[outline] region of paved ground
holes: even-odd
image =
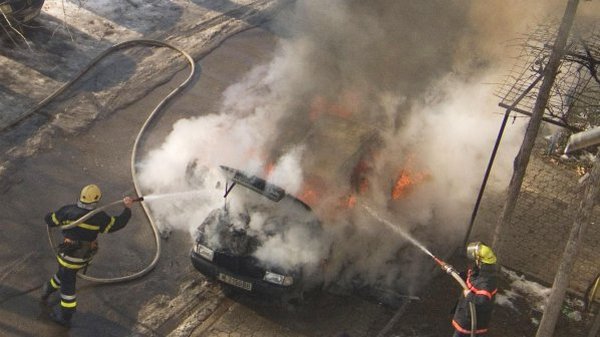
[[[0,39],[0,70],[3,80],[0,90],[0,106],[4,112],[0,118],[0,131],[10,126],[28,113],[29,109],[75,75],[97,55],[114,44],[133,39],[155,39],[184,47],[196,60],[232,34],[264,21],[282,2],[266,0],[250,1],[246,0],[228,1],[137,1],[73,1],[47,0],[39,18],[29,24],[24,33],[27,43],[16,37],[17,45],[5,36]],[[139,94],[122,98],[125,102],[115,102],[115,91],[102,90],[110,87],[125,88],[133,93],[140,89],[144,91],[149,86],[138,86],[141,78],[163,84],[165,78],[156,71],[171,65],[178,56],[168,52],[148,53],[148,49],[137,50],[133,53],[116,53],[110,61],[111,67],[101,66],[96,69],[103,73],[94,81],[88,81],[84,95],[79,94],[79,106],[92,103],[98,108],[110,103],[107,107],[115,109],[142,96]],[[55,111],[46,111],[46,115],[54,115]],[[139,62],[147,58],[152,62],[146,63]],[[42,111],[35,113],[40,117],[45,115]]]
[[[578,163],[560,163],[555,156],[545,155],[545,142],[541,139],[528,166],[523,186],[512,220],[503,230],[503,241],[500,249],[503,254],[501,263],[513,269],[523,272],[548,286],[552,284],[566,244],[576,213],[581,196],[581,188],[578,182],[580,176],[577,172]],[[600,211],[597,207],[592,215],[592,222],[589,226],[581,244],[581,248],[575,262],[570,282],[570,290],[579,294],[583,294],[599,273],[597,258],[600,248],[600,232],[596,227],[600,215]],[[490,241],[497,216],[501,211],[505,196],[501,193],[493,193],[487,192],[483,200],[473,233],[472,238]]]
[[[21,162],[0,198],[4,222],[1,237],[0,255],[3,261],[2,272],[0,329],[3,335],[24,336],[56,336],[61,330],[46,319],[47,308],[38,304],[38,288],[54,272],[55,264],[48,246],[42,218],[45,213],[65,203],[73,202],[82,184],[95,181],[103,188],[105,200],[116,200],[131,191],[129,160],[131,145],[139,127],[153,106],[175,84],[169,84],[148,95],[145,99],[92,125],[84,133],[68,134],[56,132],[44,140],[41,152]],[[73,336],[96,336],[100,330],[106,335],[123,336],[138,322],[137,314],[149,299],[159,295],[170,296],[177,293],[178,285],[191,270],[188,255],[191,240],[188,233],[174,232],[164,244],[165,251],[156,271],[144,279],[121,285],[106,287],[89,286],[80,281],[78,316],[69,334]],[[136,208],[131,224],[119,233],[101,240],[101,250],[89,272],[95,275],[115,276],[138,270],[148,263],[153,253],[153,239],[142,213]],[[196,112],[194,102],[199,99],[213,100],[214,90],[222,89],[253,64],[252,56],[243,57],[229,49],[202,64],[206,67],[197,79],[196,88],[169,111],[176,112],[156,125],[155,130],[171,125],[169,119]],[[185,72],[173,80],[176,85]],[[221,62],[220,57],[228,58],[230,62]],[[245,48],[249,45],[241,45],[236,48]]]
[[[283,308],[263,299],[237,295],[233,294],[226,304],[231,303],[221,316],[216,315],[214,324],[194,332],[191,336],[198,337],[222,337],[247,336],[264,337],[277,336],[296,337],[307,336],[324,337],[337,336],[345,332],[353,336],[376,336],[390,317],[390,309],[352,296],[338,296],[327,293],[323,293],[300,307],[294,308]]]
[[[45,229],[40,220],[46,212],[63,203],[71,202],[83,182],[94,181],[103,186],[106,200],[118,199],[131,190],[128,164],[130,147],[137,129],[154,103],[159,99],[185,75],[185,69],[172,81],[127,108],[113,113],[92,113],[83,123],[67,124],[75,115],[64,115],[36,143],[43,151],[32,156],[27,146],[19,152],[17,165],[6,171],[1,183],[0,211],[3,215],[3,229],[0,233],[0,307],[0,333],[9,336],[98,336],[123,336],[132,333],[142,336],[333,336],[346,331],[352,336],[377,336],[394,314],[393,309],[355,297],[324,294],[303,308],[287,311],[270,302],[233,294],[226,296],[219,287],[208,284],[191,267],[187,257],[190,241],[189,234],[175,231],[165,243],[165,253],[156,270],[146,278],[123,285],[98,287],[80,282],[78,315],[73,328],[69,333],[46,320],[48,308],[38,303],[37,296],[40,286],[54,270],[55,264],[45,241]],[[273,43],[273,36],[255,30],[230,40],[222,47],[201,61],[202,71],[195,84],[183,97],[172,105],[156,125],[147,146],[155,145],[166,135],[172,122],[180,117],[198,114],[198,105],[204,113],[217,105],[215,98],[233,81],[260,59],[267,58]],[[385,336],[429,336],[450,335],[449,312],[458,293],[451,280],[444,275],[440,275],[418,295],[424,300],[411,303],[386,331]],[[132,223],[123,232],[102,239],[102,249],[90,271],[96,275],[118,275],[140,269],[152,255],[151,236],[140,211],[136,210]],[[491,336],[531,336],[535,328],[529,317],[539,317],[539,312],[530,312],[526,303],[518,313],[498,307]],[[562,320],[558,331],[564,335],[581,335],[585,323],[577,324]],[[40,125],[47,122],[49,116],[41,115],[20,129],[26,134]],[[55,111],[66,111],[73,103],[65,100],[55,106]],[[3,137],[2,144],[6,150],[13,145],[12,137]],[[108,102],[126,102],[120,98],[113,98]],[[101,118],[89,126],[84,123]],[[464,261],[457,260],[456,266],[464,265]],[[149,66],[145,73],[157,70]],[[169,78],[170,74],[162,74],[163,80]]]
[[[452,330],[450,323],[452,316],[451,312],[460,293],[457,283],[447,275],[437,270],[436,275],[430,283],[425,286],[419,294],[422,300],[412,302],[404,313],[395,322],[386,337],[425,337],[452,336]],[[500,274],[499,289],[499,294],[513,294],[512,307],[496,304],[494,310],[488,337],[526,337],[535,335],[542,313],[541,309],[535,305],[531,294],[521,293],[512,287],[510,280],[506,274]],[[586,336],[593,317],[583,313],[581,322],[567,318],[567,314],[575,310],[581,310],[580,306],[565,305],[559,318],[554,336]],[[463,270],[469,262],[461,257],[454,257],[448,260],[459,270]]]
[[[229,36],[266,20],[283,3],[276,1],[226,1],[177,2],[159,0],[149,4],[144,1],[116,2],[110,6],[81,2],[76,5],[69,1],[47,1],[40,18],[25,31],[30,47],[15,44],[4,39],[0,40],[0,74],[4,80],[0,87],[0,103],[3,113],[0,117],[0,190],[11,178],[11,172],[18,161],[34,152],[46,134],[55,132],[76,133],[94,119],[105,117],[141,98],[158,85],[166,83],[175,71],[184,65],[181,55],[170,50],[138,47],[114,53],[84,77],[80,83],[65,92],[44,108],[33,109],[37,103],[69,80],[102,51],[116,43],[139,37],[141,32],[145,38],[161,40],[185,48],[196,60],[207,54]],[[156,16],[157,9],[169,13],[179,13],[177,17]]]
[[[55,133],[44,140],[41,152],[22,161],[0,197],[0,208],[5,220],[1,237],[0,258],[6,262],[1,269],[0,308],[0,331],[7,336],[96,336],[102,331],[103,336],[124,336],[133,331],[142,336],[171,334],[175,336],[187,334],[176,329],[184,317],[201,317],[187,331],[199,331],[206,336],[216,336],[254,331],[255,335],[279,335],[279,331],[285,331],[291,336],[328,336],[348,329],[355,336],[370,336],[388,320],[392,310],[356,297],[326,295],[314,303],[318,309],[289,313],[271,303],[242,297],[239,304],[228,298],[225,304],[227,311],[218,316],[224,298],[220,289],[205,284],[202,277],[191,268],[188,257],[190,238],[188,233],[174,231],[164,245],[165,250],[158,266],[148,277],[122,285],[95,286],[79,280],[79,307],[72,329],[68,332],[56,326],[46,318],[49,309],[38,301],[39,287],[54,272],[55,264],[46,241],[45,227],[41,220],[45,213],[62,204],[72,202],[82,183],[97,182],[105,191],[105,200],[116,200],[131,190],[128,161],[131,144],[139,126],[154,103],[185,75],[185,69],[172,81],[126,109],[95,122],[84,132],[73,134]],[[173,119],[210,110],[220,92],[260,58],[268,57],[273,41],[273,36],[255,30],[233,39],[201,62],[203,69],[193,88],[171,106],[154,127],[147,145],[151,145],[167,133]],[[101,250],[88,273],[98,276],[116,276],[142,268],[153,255],[152,237],[141,212],[136,207],[131,224],[120,232],[101,240]],[[203,326],[197,326],[215,311],[217,316]]]

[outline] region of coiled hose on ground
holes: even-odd
[[[142,195],[140,189],[135,168],[137,149],[143,134],[160,109],[174,96],[189,84],[195,72],[195,62],[191,56],[183,50],[168,43],[156,40],[142,39],[136,39],[123,42],[112,46],[100,54],[72,79],[66,83],[31,109],[15,123],[17,123],[44,106],[57,96],[63,92],[86,73],[103,58],[116,51],[137,45],[143,45],[159,47],[165,47],[176,51],[185,57],[190,67],[190,72],[187,78],[176,88],[171,91],[164,99],[160,101],[149,115],[140,129],[134,142],[131,155],[130,168],[135,191],[138,196]],[[141,270],[132,274],[120,277],[108,278],[99,278],[86,275],[82,273],[78,273],[79,277],[88,281],[105,284],[124,282],[136,279],[145,275],[155,267],[159,259],[161,253],[160,234],[146,204],[141,200],[139,201],[151,227],[155,239],[156,251],[153,259],[148,266]],[[79,219],[65,226],[55,227],[61,229],[66,229],[74,227],[81,223],[93,215],[110,207],[123,202],[119,200],[93,210]],[[50,226],[47,231],[50,246],[56,252],[55,246],[50,231]]]

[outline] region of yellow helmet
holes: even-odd
[[[86,204],[96,203],[97,202],[101,199],[102,195],[100,188],[97,185],[93,184],[89,184],[84,187],[81,191],[79,201]]]
[[[473,242],[468,244],[467,249],[467,255],[470,259],[486,264],[495,264],[497,260],[496,256],[490,247],[486,245],[481,242]]]

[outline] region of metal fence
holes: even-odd
[[[600,56],[600,34],[596,22],[580,21],[573,29],[544,114],[545,127],[552,125],[561,125],[563,129],[546,138],[540,137],[532,154],[515,210],[509,223],[503,227],[499,259],[503,265],[531,276],[548,285],[552,283],[562,256],[582,195],[579,181],[590,165],[583,152],[570,159],[564,159],[560,155],[570,133],[583,130],[600,124],[600,79],[598,75],[598,67]],[[557,24],[549,21],[520,41],[522,49],[517,61],[496,93],[501,100],[499,105],[511,111],[511,115],[530,115],[540,85],[544,67],[551,51]],[[582,294],[600,271],[600,264],[597,259],[600,255],[600,206],[593,213],[593,222],[588,228],[572,273],[570,289]],[[491,241],[491,234],[503,209],[505,195],[486,188],[470,239],[482,239]]]
[[[536,146],[530,161],[515,210],[511,220],[503,229],[500,251],[504,253],[499,258],[501,264],[509,268],[523,273],[547,285],[552,284],[555,275],[574,220],[581,197],[580,179],[587,168],[576,162],[562,160],[557,156],[548,154],[548,144],[542,139]],[[593,222],[588,228],[572,273],[570,289],[582,294],[600,271],[600,227],[600,207],[594,211]],[[483,197],[471,238],[476,239],[490,240],[498,215],[502,210],[505,194],[489,189]]]

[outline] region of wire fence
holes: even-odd
[[[597,24],[583,20],[573,28],[544,116],[546,121],[540,134],[549,136],[539,138],[532,154],[513,216],[503,229],[500,251],[505,253],[499,257],[501,264],[526,274],[548,285],[552,284],[566,244],[582,195],[580,180],[590,166],[589,154],[582,152],[568,159],[561,155],[570,133],[600,125],[600,80],[597,72],[600,64],[600,33]],[[532,111],[541,82],[539,78],[550,55],[558,24],[549,21],[519,41],[522,48],[515,64],[495,93],[501,100],[500,106],[514,108],[512,114],[526,115]],[[588,227],[571,276],[570,289],[582,294],[600,272],[600,206],[594,210],[592,222]],[[489,240],[503,207],[505,194],[486,188],[471,237]],[[551,128],[551,124],[564,125],[561,129]]]
[[[555,80],[545,112],[546,119],[561,124],[573,131],[579,131],[600,123],[600,76],[597,71],[600,63],[600,27],[594,22],[588,22],[584,20],[575,26],[567,44],[567,48]],[[540,26],[528,35],[516,41],[521,47],[515,63],[494,94],[501,99],[500,105],[505,107],[512,106],[514,111],[526,114],[531,112],[534,106],[541,81],[534,83],[536,78],[540,77],[552,51],[552,43],[555,39],[557,23],[550,20],[545,24]]]
[[[525,177],[516,207],[510,222],[503,229],[500,251],[505,253],[499,257],[501,264],[530,276],[547,285],[552,284],[578,208],[582,191],[579,181],[588,167],[572,160],[563,160],[555,154],[548,154],[552,147],[543,137],[535,147]],[[571,276],[571,289],[582,294],[600,271],[600,228],[595,224],[600,224],[600,208],[596,208],[593,217],[593,223],[588,228]],[[489,241],[489,234],[493,229],[504,204],[505,193],[488,190],[483,198],[478,216],[471,238],[482,238]]]

